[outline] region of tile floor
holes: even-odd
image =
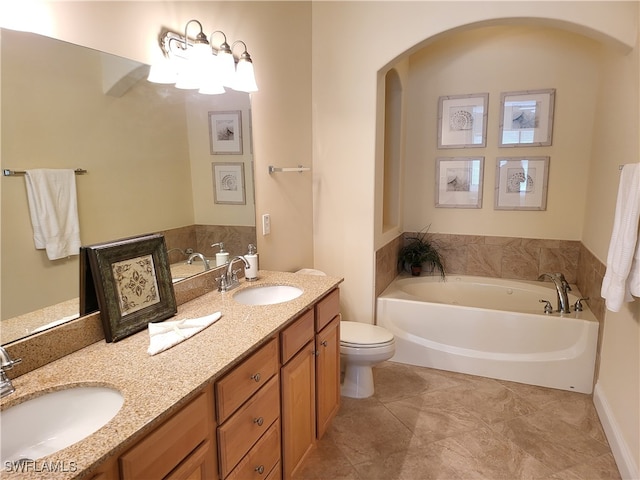
[[[329,431],[306,460],[295,480],[379,480],[466,479],[491,480],[541,479],[546,480],[614,480],[620,477],[590,396],[581,394],[394,363],[386,362],[373,369],[377,392],[369,399],[351,399],[342,397],[342,406]]]

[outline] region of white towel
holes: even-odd
[[[199,332],[221,318],[221,311],[204,317],[194,319],[186,319],[175,321],[168,321],[148,324],[148,328],[150,339],[150,344],[148,350],[148,355],[154,355],[172,347]]]
[[[601,290],[602,297],[606,299],[606,308],[611,311],[618,312],[624,302],[633,302],[632,292],[640,293],[640,275],[637,270],[640,266],[640,245],[638,245],[638,232],[640,220],[640,164],[625,164],[621,173],[612,234],[607,259],[607,267]],[[637,259],[634,263],[634,253]]]
[[[80,241],[75,174],[73,169],[38,169],[34,170],[27,170],[25,175],[29,207],[34,236],[35,249],[45,249],[49,259],[54,260],[78,254],[81,245]]]

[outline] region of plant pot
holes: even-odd
[[[414,276],[420,276],[420,275],[422,271],[422,266],[420,265],[412,265],[411,268],[411,275]]]

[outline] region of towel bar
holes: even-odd
[[[20,171],[7,169],[3,169],[2,172],[3,176],[24,176],[26,173],[26,171]],[[74,170],[76,175],[84,174],[87,173],[87,170],[79,168],[78,168]]]

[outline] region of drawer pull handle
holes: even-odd
[[[255,468],[255,470],[258,474],[262,475],[264,472],[264,467],[263,465],[259,465],[259,466]]]
[[[258,426],[262,426],[264,422],[264,421],[263,417],[259,417],[255,419],[254,420],[254,424],[255,422]]]
[[[325,347],[327,347],[328,343],[325,339],[324,341],[321,342],[321,345]]]
[[[259,382],[261,378],[261,376],[259,372],[249,377],[252,379],[256,382]]]

